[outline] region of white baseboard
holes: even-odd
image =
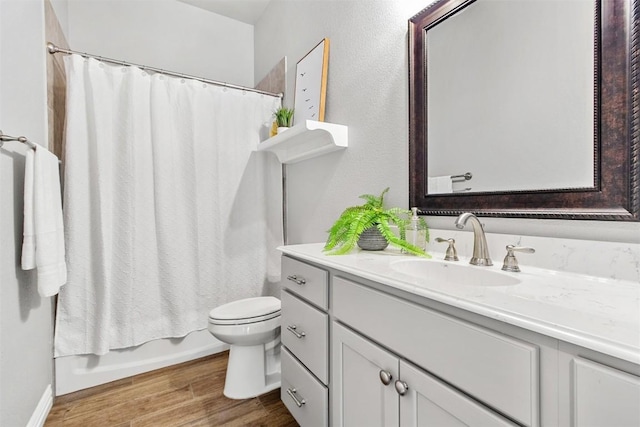
[[[53,399],[52,386],[49,384],[46,388],[41,398],[26,427],[43,427],[47,417],[53,405]]]

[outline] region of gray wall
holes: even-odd
[[[59,0],[53,4],[60,16],[62,27],[67,22],[67,39],[72,49],[112,58],[240,85],[252,86],[254,81],[253,68],[253,26],[174,0],[133,1],[129,0],[68,0],[66,6],[68,16],[64,17],[64,4]]]
[[[358,195],[365,193],[378,193],[391,186],[387,199],[390,205],[406,206],[408,198],[408,115],[407,46],[406,37],[408,17],[416,13],[425,1],[362,0],[358,1],[290,1],[274,0],[255,26],[255,76],[259,81],[282,56],[288,56],[288,78],[286,103],[293,106],[294,79],[296,63],[324,37],[330,38],[330,57],[325,121],[349,125],[349,146],[346,150],[288,166],[289,223],[289,243],[325,241],[326,231],[345,207],[359,203]]]
[[[23,184],[26,147],[19,143],[7,143],[0,151],[0,306],[0,425],[9,427],[26,425],[52,381],[53,354],[52,349],[52,298],[41,299],[37,292],[35,278],[32,272],[23,272],[19,266],[22,236]],[[24,135],[36,142],[45,143],[47,136],[45,55],[44,42],[44,3],[40,0],[1,0],[0,8],[0,129],[11,135]]]
[[[289,63],[287,93],[293,94],[296,62],[324,37],[330,38],[331,42],[327,99],[326,121],[349,125],[349,146],[347,150],[288,166],[289,228],[289,243],[317,242],[326,240],[326,231],[345,207],[361,203],[357,196],[364,193],[377,193],[389,185],[391,189],[387,199],[389,206],[408,207],[408,94],[407,19],[429,4],[430,0],[342,0],[336,1],[314,0],[307,1],[273,0],[255,27],[255,77],[260,80],[282,56],[287,56]],[[640,223],[541,220],[485,218],[483,222],[487,231],[508,234],[547,236],[605,241],[640,242]],[[453,229],[454,217],[428,217],[431,228]],[[285,101],[292,106],[293,98]]]

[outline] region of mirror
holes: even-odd
[[[460,192],[489,192],[594,187],[593,153],[594,79],[594,9],[592,0],[553,1],[523,0],[515,1],[475,1],[428,30],[426,53],[427,141],[428,194]],[[449,177],[471,172],[471,179]]]
[[[638,54],[637,16],[636,0],[607,1],[561,0],[440,0],[410,19],[410,204],[419,208],[422,214],[455,215],[468,210],[486,216],[583,219],[638,220],[638,110],[629,107],[638,103]]]

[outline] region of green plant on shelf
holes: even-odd
[[[274,116],[276,120],[278,127],[291,127],[293,124],[294,108],[289,108],[282,107],[274,112]]]

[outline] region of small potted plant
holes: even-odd
[[[384,209],[384,195],[390,190],[387,188],[378,196],[367,194],[358,196],[366,201],[364,205],[350,207],[345,210],[328,231],[329,236],[323,250],[332,255],[339,255],[348,253],[356,244],[366,250],[382,250],[390,244],[400,248],[405,252],[419,256],[430,258],[428,254],[422,249],[409,243],[405,240],[405,231],[410,219],[411,211],[400,208]],[[391,229],[391,225],[396,225],[400,232],[398,237]],[[426,223],[423,218],[419,219],[424,230],[428,230]]]
[[[277,110],[274,113],[277,125],[277,132],[280,133],[284,131],[292,126],[293,122],[294,109],[292,108],[281,107]]]

